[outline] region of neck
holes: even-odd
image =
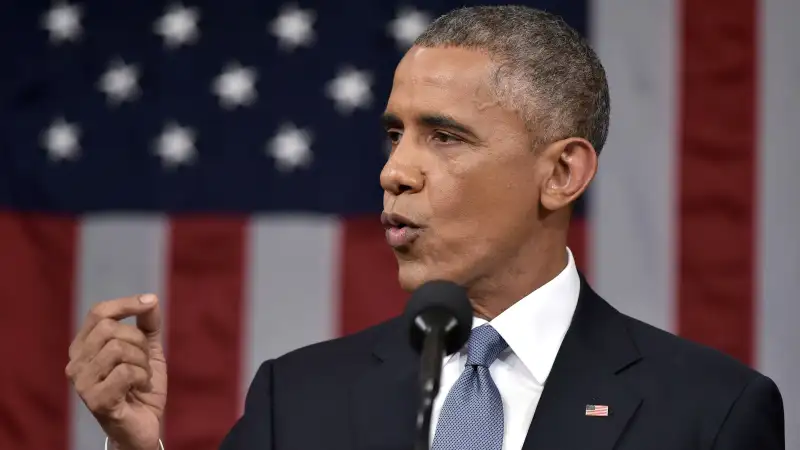
[[[547,239],[538,241],[538,245],[532,245],[530,251],[520,251],[514,259],[491,276],[474,283],[469,289],[468,293],[472,303],[475,315],[489,321],[496,317],[515,303],[553,279],[565,268],[568,262],[568,256],[566,252],[566,236],[562,239]]]

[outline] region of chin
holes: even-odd
[[[440,268],[435,268],[417,261],[405,260],[400,260],[398,266],[398,279],[400,287],[407,292],[412,292],[428,281],[437,280],[445,280],[460,283],[462,279],[454,273],[448,273]]]
[[[428,275],[429,272],[425,266],[415,261],[400,261],[398,269],[398,279],[400,287],[407,292],[412,292],[426,282],[432,280]]]

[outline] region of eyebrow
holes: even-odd
[[[432,127],[443,128],[467,134],[473,137],[477,137],[476,133],[468,126],[459,122],[454,118],[448,115],[433,113],[425,113],[416,117],[416,122],[427,127]],[[384,128],[398,128],[402,127],[402,120],[396,115],[392,113],[384,113],[381,118]]]

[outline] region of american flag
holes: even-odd
[[[609,415],[609,407],[606,405],[598,405],[591,404],[587,405],[586,404],[585,413],[586,416],[601,417],[605,417]]]
[[[9,0],[1,5],[0,162],[0,330],[0,449],[101,449],[103,434],[65,379],[68,346],[90,305],[103,299],[154,291],[164,303],[170,383],[163,439],[169,450],[213,450],[240,412],[243,395],[259,362],[303,345],[359,330],[401,311],[406,297],[397,286],[395,261],[384,243],[378,217],[382,201],[377,177],[386,157],[386,140],[378,120],[391,86],[393,70],[408,45],[432,18],[457,6],[493,2],[407,0],[185,1]],[[544,0],[522,2],[557,13],[591,40],[607,67],[612,95],[612,130],[594,186],[578,208],[570,243],[580,265],[599,292],[623,312],[728,353],[772,376],[784,394],[787,424],[800,423],[799,279],[800,155],[796,148],[800,111],[799,1],[793,0]],[[800,427],[787,427],[787,448],[800,449]]]

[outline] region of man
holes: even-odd
[[[443,361],[441,390],[433,409],[431,441],[433,449],[536,450],[607,450],[660,449],[771,450],[784,448],[782,400],[775,384],[766,377],[714,351],[685,341],[623,315],[595,294],[577,270],[565,243],[572,205],[592,181],[608,130],[609,96],[603,68],[588,45],[560,19],[529,8],[506,6],[459,9],[436,20],[399,63],[383,120],[393,149],[379,179],[385,192],[383,220],[389,244],[397,257],[400,284],[410,292],[429,279],[449,279],[466,287],[475,312],[473,332],[465,348]],[[267,449],[410,449],[413,445],[417,403],[418,357],[411,351],[401,320],[395,319],[354,335],[304,348],[261,365],[248,392],[245,412],[221,444],[222,450]],[[92,311],[70,349],[70,362],[66,370],[76,389],[118,450],[153,450],[159,447],[160,423],[166,399],[166,365],[160,341],[160,312],[155,295],[101,302]],[[136,327],[117,322],[126,316],[137,316]]]

